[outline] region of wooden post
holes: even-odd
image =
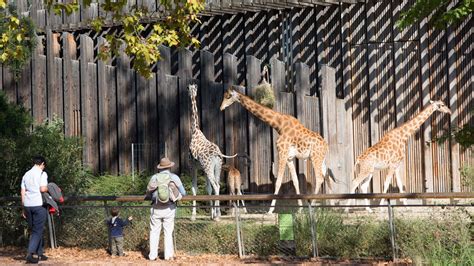
[[[252,162],[250,169],[250,178],[252,179],[250,185],[250,190],[252,193],[263,192],[274,192],[274,187],[270,178],[272,166],[272,154],[267,150],[271,149],[272,142],[271,141],[271,129],[268,125],[261,121],[250,113],[248,114],[249,120],[249,151]],[[261,77],[261,60],[260,60],[253,56],[247,56],[246,63],[247,61],[247,71],[246,75],[247,85],[247,94],[252,97],[254,92],[250,89],[258,85]]]
[[[135,89],[135,80],[134,82],[135,73],[130,68],[130,58],[122,51],[117,59],[117,98],[118,106],[117,110],[118,124],[118,148],[120,152],[119,155],[119,173],[126,174],[131,172],[132,164],[131,166],[132,157],[131,144],[136,142],[136,134],[134,130],[136,126]]]
[[[224,125],[226,154],[232,154],[236,153],[248,155],[248,137],[246,111],[240,104],[236,103],[224,109],[225,119],[225,123]],[[245,94],[245,87],[239,86],[234,86],[237,82],[237,58],[233,55],[226,53],[224,57],[223,82],[224,81],[223,89],[226,90],[231,87],[241,93]],[[242,182],[245,189],[249,189],[249,169],[252,162],[246,162],[246,159],[238,157],[234,159],[228,159],[233,161],[234,166],[241,172]]]
[[[190,154],[189,150],[191,137],[191,106],[189,94],[187,89],[189,84],[193,83],[192,76],[192,53],[187,49],[181,49],[178,54],[178,62],[179,102],[179,110],[180,120],[179,124],[180,132],[179,136],[180,144],[180,172],[190,172]]]
[[[97,84],[96,86],[97,75],[96,66],[93,62],[93,40],[89,37],[85,35],[81,35],[80,39],[81,47],[80,69],[81,77],[81,94],[82,100],[81,104],[82,124],[82,132],[85,140],[84,143],[84,164],[89,167],[95,172],[97,173],[99,169],[98,120]]]
[[[38,37],[38,44],[35,52],[32,59],[32,68],[33,72],[32,87],[32,106],[34,121],[37,123],[41,123],[47,116],[47,99],[46,76],[46,56],[43,55],[43,48],[42,41],[43,37]],[[5,72],[4,74],[4,80],[5,78]]]

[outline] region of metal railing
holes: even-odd
[[[213,196],[205,195],[185,196],[179,204],[175,229],[175,246],[178,251],[192,254],[199,253],[237,254],[241,257],[252,255],[264,256],[271,255],[286,255],[302,257],[334,257],[341,256],[334,246],[341,244],[333,243],[328,234],[334,235],[338,232],[326,232],[338,226],[344,231],[348,228],[362,228],[375,222],[380,229],[375,230],[374,239],[383,239],[381,247],[360,247],[356,257],[390,257],[395,260],[400,256],[400,244],[397,244],[397,219],[409,213],[413,216],[437,215],[442,209],[451,206],[455,210],[468,209],[469,214],[474,211],[472,201],[474,193],[399,193],[377,194],[335,194],[313,195],[226,195]],[[108,244],[105,221],[112,206],[121,206],[121,217],[134,216],[133,226],[126,229],[126,248],[130,250],[142,250],[148,247],[147,243],[150,204],[141,196],[71,196],[65,198],[65,205],[61,206],[61,216],[50,216],[48,239],[51,247],[70,246],[89,248],[107,248]],[[0,237],[5,241],[9,238],[18,239],[18,235],[14,236],[5,234],[11,228],[18,228],[20,206],[18,197],[2,197],[0,201],[0,225]],[[387,205],[369,204],[377,210],[388,210],[371,213],[357,211],[353,212],[344,212],[345,207],[362,208],[366,205],[349,205],[338,202],[334,205],[332,201],[344,201],[350,199],[387,199]],[[211,221],[209,213],[210,206],[204,204],[210,200],[219,200],[223,203],[228,201],[230,205],[220,205],[223,215],[220,222]],[[191,220],[191,207],[189,203],[194,200],[199,201],[197,220]],[[270,206],[261,203],[277,198],[276,213],[270,215],[266,213]],[[417,199],[422,201],[405,205],[394,205],[395,199]],[[246,200],[246,214],[243,208],[235,204],[238,200]],[[295,204],[297,199],[309,200],[303,207]],[[449,199],[442,203],[428,203],[429,200]],[[318,204],[311,204],[314,199]],[[19,229],[19,234],[26,232]]]

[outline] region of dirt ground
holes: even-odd
[[[150,261],[146,259],[146,254],[136,251],[128,251],[124,257],[112,257],[103,249],[60,248],[55,249],[46,249],[45,254],[50,258],[46,261],[42,261],[38,264],[47,265],[167,265],[171,264],[178,265],[241,265],[245,264],[258,265],[288,264],[301,265],[410,265],[406,262],[395,263],[379,261],[342,261],[306,258],[308,259],[282,257],[250,258],[241,259],[236,255],[218,255],[212,254],[190,255],[177,253],[174,261],[170,262],[159,259],[155,261]],[[0,247],[0,265],[20,265],[25,263],[25,250],[17,247]]]

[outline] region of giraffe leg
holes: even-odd
[[[278,172],[275,186],[275,190],[274,195],[277,195],[280,189],[283,177],[286,164],[286,160],[285,160],[284,156],[279,156]],[[275,208],[276,199],[272,200],[270,210],[269,208],[268,214],[272,214]],[[279,154],[287,154],[285,153],[279,152]]]
[[[196,166],[194,162],[192,162],[191,164],[192,170],[191,168],[192,180],[192,192],[193,196],[196,196],[197,190],[197,170]],[[194,221],[196,218],[196,202],[194,199],[192,204],[193,204],[191,220]]]
[[[325,174],[323,170],[323,160],[319,159],[319,157],[313,156],[311,157],[311,161],[316,179],[316,181],[314,189],[314,194],[318,194],[320,192],[322,185],[324,181],[324,176]],[[316,203],[315,202],[314,199],[311,203],[312,204]],[[313,154],[317,154],[315,151]]]
[[[210,180],[210,178],[213,178],[209,175],[207,175],[206,184],[206,190],[208,194],[208,195],[212,195],[212,188]],[[215,209],[213,207],[213,201],[211,200],[210,199],[209,204],[211,212],[211,219],[214,219],[215,215]]]
[[[401,177],[400,170],[401,166],[397,166],[395,170],[395,176],[398,188],[400,193],[404,193],[403,186],[402,178]],[[406,199],[401,199],[401,201],[405,206],[406,204]]]
[[[363,182],[360,186],[362,192],[366,194],[368,193],[368,188],[370,184],[370,180]],[[369,205],[369,200],[367,199],[364,200],[366,206],[366,210],[371,213],[373,212],[371,208],[367,205]],[[371,176],[372,178],[372,175]]]
[[[220,193],[220,176],[222,164],[222,160],[219,158],[217,158],[214,167],[214,182],[213,187],[215,191],[215,195],[219,195]],[[214,204],[217,208],[216,213],[217,220],[221,216],[220,203],[219,199],[218,201],[217,199]]]
[[[394,174],[394,170],[396,170],[392,167],[390,167],[388,171],[387,176],[386,176],[383,188],[383,193],[387,193],[388,190],[393,176]],[[385,203],[385,199],[382,199],[380,203],[380,205],[384,205]]]
[[[220,213],[219,202],[217,199],[215,202],[214,200],[214,204],[211,210],[212,210],[213,216],[212,215],[213,220],[217,220],[216,221],[220,219]],[[210,183],[212,187],[211,191],[212,193],[212,189],[214,190],[214,194],[218,196],[219,194],[220,185],[214,180],[211,180]]]
[[[297,195],[300,195],[299,182],[298,178],[294,164],[293,160],[289,160],[287,163],[292,180],[295,190]],[[303,205],[301,199],[298,200],[298,205],[301,206]]]
[[[354,195],[357,188],[358,187],[362,185],[363,182],[367,182],[369,184],[371,179],[372,179],[374,169],[372,168],[366,168],[361,165],[360,170],[360,171],[357,175],[357,177],[353,180],[349,192]],[[348,205],[355,205],[356,201],[355,199],[351,199],[350,201],[349,199]],[[349,207],[346,207],[345,210],[347,212],[349,211]],[[362,188],[361,186],[361,190],[362,190]],[[368,184],[367,187],[368,189]]]
[[[242,208],[243,213],[247,213],[247,210],[246,209],[244,200],[241,200],[243,208],[243,210]],[[239,188],[241,187],[237,188],[237,195],[242,195],[241,188]]]

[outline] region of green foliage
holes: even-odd
[[[4,1],[0,1],[0,63],[2,63],[8,67],[17,81],[20,76],[21,72],[24,67],[29,61],[32,54],[37,44],[36,35],[34,25],[31,19],[27,17],[19,16],[16,12],[15,7],[10,5],[7,10]]]
[[[2,158],[0,161],[0,195],[5,196],[19,193],[19,186],[22,175],[28,168],[22,155],[29,144],[29,131],[32,121],[26,110],[22,107],[9,103],[3,91],[0,91],[0,157]]]
[[[409,220],[396,220],[397,238],[402,257],[408,257],[412,259],[415,264],[424,265],[474,265],[474,248],[471,241],[472,233],[470,226],[473,219],[460,209],[458,211],[440,212],[435,216],[428,218],[420,218]]]
[[[474,0],[461,0],[456,4],[451,4],[455,1],[447,0],[417,0],[415,4],[408,10],[402,13],[399,20],[396,23],[397,27],[401,28],[405,28],[420,21],[425,18],[429,18],[429,23],[433,25],[437,28],[444,28],[448,25],[454,24],[459,22],[466,18],[473,13],[474,7]]]
[[[148,181],[150,177],[144,174],[137,176],[133,177],[128,175],[117,176],[113,175],[105,175],[95,178],[90,184],[86,191],[85,190],[86,194],[91,195],[111,196],[118,195],[138,195],[145,194]]]
[[[5,196],[18,195],[20,183],[23,174],[32,167],[31,158],[36,155],[43,155],[47,160],[47,166],[46,171],[49,176],[49,181],[55,181],[68,195],[81,193],[88,184],[91,175],[82,166],[82,146],[80,138],[65,137],[63,133],[63,122],[58,119],[47,120],[42,124],[32,127],[32,119],[25,109],[17,105],[8,103],[4,93],[0,91],[0,155],[2,159],[0,162],[0,195]]]
[[[460,169],[461,177],[462,178],[461,181],[462,185],[469,188],[469,191],[473,192],[474,190],[474,167],[467,165],[469,166],[465,166]]]
[[[82,166],[82,139],[75,137],[66,137],[63,132],[64,125],[62,119],[54,118],[51,120],[45,120],[42,124],[35,126],[30,137],[29,147],[25,150],[26,154],[24,156],[29,159],[33,154],[41,154],[47,159],[47,166],[46,171],[49,177],[49,181],[53,181],[59,185],[67,195],[81,194],[88,186],[92,176],[90,172]]]
[[[109,58],[113,55],[117,56],[122,52],[121,48],[123,45],[125,54],[132,58],[132,67],[141,75],[147,78],[151,78],[152,74],[151,68],[160,58],[160,51],[156,48],[161,45],[185,47],[192,45],[199,46],[199,41],[191,35],[191,24],[200,22],[197,15],[204,9],[204,0],[159,0],[164,15],[163,19],[153,24],[151,30],[147,29],[143,23],[143,19],[152,15],[146,8],[137,5],[132,7],[127,6],[128,1],[124,0],[115,1],[109,0],[99,3],[99,9],[104,12],[104,16],[90,21],[90,25],[94,30],[99,32],[109,24],[121,25],[123,30],[118,34],[114,32],[105,35],[106,43],[101,45],[98,55],[100,59],[104,60]],[[55,12],[64,10],[69,14],[78,10],[77,3],[66,4],[60,3],[56,0],[47,0],[47,7]],[[87,6],[90,5],[90,1],[84,1],[83,5]],[[111,22],[109,18],[113,18]]]

